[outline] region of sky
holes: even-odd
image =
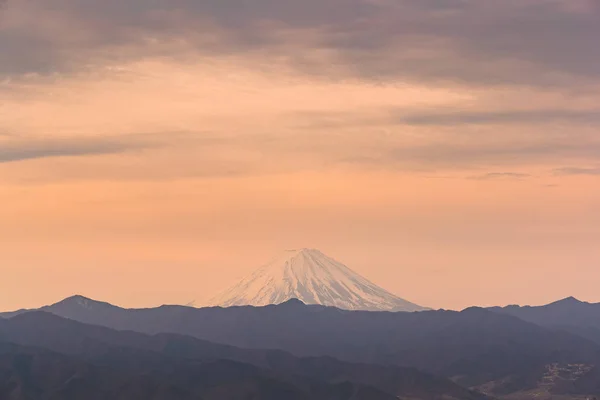
[[[288,248],[315,247],[403,298],[433,308],[459,309],[472,305],[541,304],[570,296],[600,303],[600,50],[600,0],[0,0],[0,310],[40,306],[77,293],[129,307],[192,303],[199,305]]]

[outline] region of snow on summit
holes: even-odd
[[[262,306],[272,304],[279,304],[291,299],[296,298],[307,304],[317,304],[351,310],[386,311],[418,311],[426,309],[402,299],[374,284],[342,264],[315,249],[287,250],[268,264],[260,268],[233,287],[209,301],[211,305],[227,307],[231,306],[246,305]]]

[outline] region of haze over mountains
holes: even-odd
[[[174,305],[140,309],[127,309],[78,295],[35,310],[22,310],[0,314],[0,399],[21,400],[115,399],[198,400],[285,399],[312,400],[467,400],[552,398],[558,394],[563,399],[583,399],[600,393],[600,306],[568,298],[542,307],[473,307],[461,311],[427,310],[385,291],[318,250],[303,249],[286,252],[216,299],[217,306],[201,308]]]
[[[282,399],[392,399],[399,395],[413,398],[486,399],[483,395],[468,390],[448,380],[407,368],[347,363],[330,358],[298,358],[284,352],[268,350],[246,350],[173,334],[146,335],[129,331],[117,331],[106,328],[84,324],[42,312],[31,312],[0,322],[0,338],[24,346],[34,346],[75,358],[58,359],[56,355],[27,348],[0,349],[0,360],[18,351],[25,352],[31,366],[49,359],[70,369],[77,359],[79,366],[78,379],[97,379],[98,373],[89,371],[91,367],[106,369],[114,375],[108,382],[132,379],[134,387],[141,376],[157,377],[154,385],[169,393],[199,394],[204,398],[233,398]],[[70,384],[60,391],[74,390]],[[178,399],[169,395],[163,398]]]
[[[600,344],[600,304],[589,303],[581,301],[573,297],[571,297],[543,306],[522,306],[514,305],[503,307],[493,307],[489,309],[491,310],[515,316],[523,320],[532,322],[542,326],[568,331],[596,341]]]
[[[355,391],[361,385],[368,385],[361,390],[377,390],[378,395],[392,394],[399,397],[409,392],[406,386],[390,388],[390,381],[413,382],[412,391],[420,393],[406,398],[424,399],[445,398],[467,399],[477,395],[464,389],[476,390],[493,397],[528,398],[557,394],[572,396],[599,395],[600,335],[594,340],[557,327],[545,326],[508,315],[501,309],[470,308],[463,311],[381,312],[351,311],[317,305],[307,305],[298,300],[291,300],[279,305],[195,308],[182,306],[165,306],[147,309],[125,309],[79,296],[75,296],[42,309],[0,315],[9,319],[0,322],[0,341],[45,348],[70,355],[91,354],[86,362],[96,365],[113,346],[121,348],[105,356],[116,364],[137,366],[126,373],[140,374],[139,365],[163,364],[161,356],[193,358],[204,362],[222,360],[250,365],[258,370],[251,379],[258,379],[277,371],[285,374],[284,382],[297,375],[323,383],[351,382]],[[600,312],[600,304],[590,304],[567,299],[544,307],[546,316],[557,320],[566,306],[572,314],[583,312],[597,323]],[[294,387],[309,398],[321,398],[301,385]],[[188,366],[180,361],[168,368],[187,370]],[[581,319],[572,323],[580,327],[589,325]],[[225,368],[224,377],[238,376]],[[405,368],[415,368],[427,375],[420,375]],[[435,384],[427,376],[439,376]],[[454,381],[463,392],[449,384]]]
[[[341,263],[327,256],[317,249],[305,249],[289,250],[274,258],[271,262],[260,268],[237,284],[209,301],[209,305],[214,305],[226,307],[244,305],[262,306],[272,304],[278,304],[293,299],[298,299],[307,304],[317,304],[352,310],[385,311],[421,311],[427,309],[399,297],[374,284]]]

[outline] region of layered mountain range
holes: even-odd
[[[600,305],[569,298],[541,307],[519,307],[469,308],[463,311],[429,310],[405,300],[376,285],[339,262],[312,248],[285,252],[212,301],[214,306],[202,308],[175,305],[141,309],[127,309],[77,295],[41,308],[0,314],[0,400],[122,400],[139,399],[162,400],[288,400],[485,400],[495,398],[518,399],[585,399],[600,395]]]
[[[296,299],[278,305],[195,308],[180,306],[165,306],[147,309],[125,309],[78,295],[45,308],[0,315],[0,343],[6,343],[1,353],[0,376],[11,377],[0,388],[12,387],[24,391],[46,363],[64,363],[75,379],[67,382],[89,382],[92,392],[97,378],[114,395],[124,388],[122,381],[141,386],[126,390],[155,390],[167,398],[196,398],[235,399],[254,394],[260,400],[284,395],[277,390],[289,391],[285,398],[321,399],[326,398],[352,399],[356,398],[461,399],[500,397],[529,399],[555,395],[576,399],[600,394],[600,337],[587,338],[560,327],[527,321],[500,309],[469,308],[463,311],[383,312],[352,311],[318,305],[307,305]],[[567,299],[542,308],[545,317],[560,322],[563,315],[586,312],[597,323],[600,306]],[[62,376],[46,390],[59,393],[76,388],[62,387]],[[143,377],[155,376],[153,387]],[[43,399],[52,397],[17,397],[15,399]],[[209,371],[220,371],[220,376],[210,375]],[[209,376],[198,381],[192,377]]]
[[[199,340],[192,337],[166,333],[151,336],[130,331],[118,331],[103,327],[84,324],[43,312],[30,312],[0,322],[0,342],[9,342],[13,344],[0,346],[0,389],[9,387],[18,388],[20,393],[31,393],[33,399],[37,390],[46,390],[61,399],[75,398],[78,392],[84,398],[121,398],[137,391],[147,397],[133,398],[181,399],[221,399],[246,398],[269,399],[394,399],[398,396],[427,399],[486,399],[484,395],[468,390],[446,379],[407,368],[350,363],[327,357],[300,358],[283,351],[245,349]],[[59,366],[45,377],[41,371],[52,365]]]

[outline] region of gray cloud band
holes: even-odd
[[[570,167],[566,167],[564,168],[554,169],[555,174],[560,175],[583,175],[600,176],[600,167],[592,168]]]
[[[69,139],[49,140],[38,140],[34,139],[6,142],[0,142],[0,163],[6,163],[45,158],[82,156],[112,154],[121,153],[147,147],[147,145],[139,142],[115,141],[103,139],[94,139],[73,138]]]
[[[152,0],[107,1],[77,0],[33,0],[28,2],[8,1],[2,12],[3,23],[0,27],[0,75],[14,75],[31,72],[44,73],[76,69],[91,59],[101,58],[108,63],[120,57],[140,57],[170,51],[150,44],[154,40],[183,40],[195,51],[204,55],[237,54],[252,57],[250,50],[259,51],[262,58],[272,56],[286,59],[290,64],[306,73],[334,79],[340,76],[372,80],[414,79],[419,80],[450,80],[476,84],[573,85],[583,85],[600,81],[600,52],[596,51],[596,41],[600,34],[600,2],[593,0],[540,0],[489,2],[469,0],[378,1],[358,0],[308,0],[300,2],[265,0]],[[62,35],[54,32],[51,23],[34,25],[32,21],[54,20],[69,24],[72,34]],[[316,48],[327,50],[328,58],[312,59],[307,53]],[[106,51],[119,46],[137,46],[137,50],[125,52]],[[23,13],[29,13],[32,17],[21,22]]]

